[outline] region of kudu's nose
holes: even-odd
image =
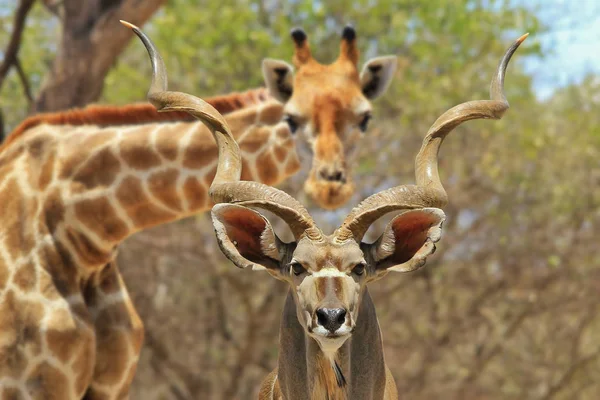
[[[342,308],[318,308],[316,312],[318,323],[320,325],[332,333],[333,333],[345,322],[346,314],[346,310]]]
[[[322,167],[319,171],[319,177],[324,180],[334,182],[340,182],[345,183],[346,180],[344,171],[341,170],[341,169],[329,167]]]

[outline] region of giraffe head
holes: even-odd
[[[293,61],[295,68],[283,61],[270,59],[263,60],[263,73],[266,84],[272,96],[284,103],[284,118],[292,132],[306,141],[313,157],[311,170],[305,185],[306,192],[321,206],[328,209],[334,209],[344,204],[355,191],[351,173],[351,166],[359,143],[366,131],[371,117],[371,101],[383,94],[391,82],[396,66],[396,56],[377,57],[368,61],[360,72],[357,65],[359,54],[356,44],[356,32],[349,25],[343,30],[339,56],[332,64],[324,65],[312,58],[307,36],[302,29],[294,29],[291,33],[295,46]]]

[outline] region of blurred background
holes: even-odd
[[[356,172],[357,195],[346,207],[332,213],[309,207],[319,225],[332,231],[357,201],[383,188],[414,181],[413,161],[428,127],[443,111],[463,101],[487,98],[490,78],[508,44],[525,32],[531,33],[509,66],[505,86],[511,108],[501,121],[470,121],[451,134],[441,150],[440,170],[450,198],[443,237],[426,267],[412,274],[391,274],[371,287],[383,335],[386,358],[404,399],[599,399],[600,391],[600,221],[600,2],[546,0],[356,1],[200,0],[0,0],[0,105],[3,133],[8,134],[26,115],[92,103],[121,104],[144,101],[151,74],[145,49],[114,21],[123,18],[143,25],[166,59],[171,88],[208,96],[262,86],[260,66],[263,57],[291,59],[290,28],[301,25],[307,32],[316,59],[327,63],[337,54],[341,29],[349,21],[357,28],[361,62],[375,55],[396,54],[400,65],[388,93],[374,104],[375,120],[362,147]],[[121,246],[119,264],[146,329],[146,339],[131,399],[254,399],[261,380],[276,366],[279,322],[286,286],[262,272],[240,271],[220,255],[207,214],[137,234]],[[301,173],[281,187],[311,206],[301,192]],[[102,46],[89,46],[89,36],[100,35]],[[382,223],[372,228],[371,240],[381,232]]]

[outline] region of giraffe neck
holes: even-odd
[[[0,192],[10,190],[14,196],[23,200],[16,213],[6,218],[44,225],[43,232],[34,232],[30,245],[39,245],[42,236],[57,243],[77,267],[103,266],[112,259],[115,246],[136,231],[176,220],[207,210],[211,205],[208,195],[208,189],[216,171],[217,149],[209,130],[200,122],[170,122],[116,127],[41,125],[32,128],[0,151]],[[228,114],[226,118],[240,145],[243,161],[243,179],[260,181],[273,186],[298,170],[299,166],[293,139],[285,123],[280,123],[283,106],[275,102],[267,102]],[[24,250],[25,243],[13,243],[11,247]]]

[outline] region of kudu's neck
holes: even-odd
[[[285,399],[311,400],[322,399],[337,400],[382,399],[386,376],[381,335],[373,303],[366,289],[360,307],[359,316],[353,334],[337,352],[335,359],[345,380],[345,385],[340,386],[330,359],[320,348],[317,342],[306,334],[297,317],[296,308],[292,294],[288,294],[283,312],[280,333],[280,349],[277,380]]]

